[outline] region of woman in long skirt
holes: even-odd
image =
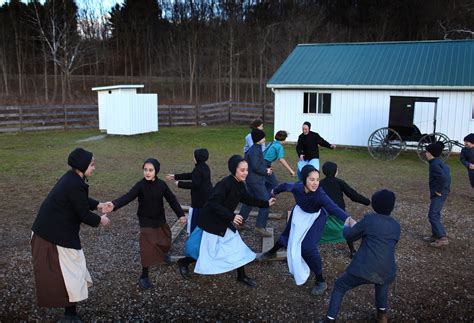
[[[101,209],[106,205],[88,197],[88,184],[85,182],[95,169],[93,154],[81,148],[77,148],[69,154],[68,164],[72,168],[61,177],[43,202],[32,227],[31,247],[38,305],[42,307],[65,307],[65,313],[62,320],[69,321],[80,321],[76,309],[76,303],[88,299],[88,289],[93,283],[87,267],[79,236],[81,222],[93,227],[109,224],[109,220],[105,215],[99,216],[90,210]]]
[[[240,155],[233,155],[228,162],[228,167],[231,174],[216,184],[212,191],[211,195],[198,220],[198,226],[192,233],[185,246],[185,258],[180,260],[178,264],[181,273],[184,277],[188,277],[188,266],[197,260],[194,272],[201,274],[220,274],[237,269],[237,281],[252,287],[256,286],[256,282],[245,274],[244,266],[254,260],[256,255],[243,241],[235,226],[242,224],[242,216],[233,214],[239,202],[259,207],[269,208],[276,201],[273,197],[267,201],[255,199],[248,194],[244,182],[248,173],[248,164]]]

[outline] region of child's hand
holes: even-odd
[[[238,214],[236,215],[235,216],[233,221],[235,223],[233,224],[240,225],[243,223],[243,218],[240,214]]]
[[[344,224],[346,226],[352,227],[358,222],[356,221],[350,217],[347,217]]]
[[[273,197],[268,200],[269,204],[269,206],[271,206],[275,204],[276,202],[276,198]]]
[[[100,224],[103,226],[105,226],[109,225],[110,221],[110,220],[106,215],[102,215],[101,218]]]
[[[164,177],[169,181],[175,180],[174,179],[174,174],[168,174]]]
[[[183,225],[187,223],[187,219],[186,216],[183,216],[179,218],[178,221],[179,223]]]
[[[292,170],[290,170],[290,175],[291,177],[295,177],[295,172]]]

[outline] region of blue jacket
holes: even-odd
[[[433,198],[437,196],[434,192],[440,193],[445,197],[450,191],[451,178],[450,171],[449,167],[439,158],[435,158],[429,161],[429,178],[430,198]]]
[[[463,165],[470,171],[474,171],[474,170],[469,169],[469,165],[472,164],[474,164],[474,148],[471,148],[463,147],[460,154],[460,160]]]
[[[355,276],[366,279],[376,284],[382,284],[389,283],[395,278],[396,274],[395,247],[400,238],[400,224],[393,217],[377,213],[365,214],[363,219],[351,228],[347,226],[344,227],[343,234],[348,242],[353,242],[361,238],[362,240],[360,247],[346,271]]]
[[[263,156],[261,145],[256,144],[251,146],[246,155],[246,159],[248,163],[248,175],[246,179],[246,183],[264,183],[267,176],[267,164]]]

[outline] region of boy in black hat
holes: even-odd
[[[472,188],[474,188],[474,133],[471,133],[465,137],[464,140],[464,146],[465,146],[461,151],[460,156],[460,160],[463,165],[467,168],[469,180]]]
[[[430,246],[439,247],[448,244],[445,228],[441,223],[441,211],[443,206],[450,191],[451,176],[449,168],[439,156],[441,155],[444,148],[444,143],[438,141],[427,146],[425,154],[429,164],[429,177],[430,199],[430,206],[428,214],[428,218],[431,225],[432,232],[431,236],[424,237],[423,240],[430,243]]]
[[[400,223],[390,215],[394,208],[396,198],[394,193],[388,190],[380,190],[373,194],[371,203],[375,213],[366,214],[362,220],[357,223],[349,218],[345,222],[343,234],[347,241],[354,242],[362,238],[360,247],[346,271],[335,283],[332,293],[327,314],[327,321],[335,321],[344,296],[346,292],[358,286],[366,284],[373,284],[375,288],[375,301],[377,309],[377,316],[378,322],[387,322],[388,290],[390,285],[394,280],[396,276],[395,247],[400,238]]]
[[[269,167],[264,159],[261,146],[265,144],[265,134],[262,130],[256,129],[252,129],[251,136],[254,143],[250,148],[245,156],[245,158],[248,163],[248,175],[246,181],[247,188],[250,195],[256,199],[265,200],[270,200],[270,194],[265,185],[267,179],[272,173],[271,167]],[[266,228],[269,212],[269,208],[260,208],[257,216],[255,232],[264,238],[272,235]],[[240,212],[245,222],[250,214],[251,208],[249,205],[243,204],[240,210]]]
[[[322,169],[323,172],[326,177],[320,181],[320,185],[328,195],[342,210],[346,210],[345,206],[344,195],[345,195],[355,202],[366,205],[370,205],[370,200],[359,193],[343,180],[337,177],[338,173],[338,166],[336,163],[328,161],[323,164]],[[328,219],[325,225],[323,233],[320,242],[322,244],[345,242],[342,232],[344,222],[332,215],[328,215]],[[354,256],[355,252],[354,244],[350,242],[347,242],[349,249],[351,258]]]

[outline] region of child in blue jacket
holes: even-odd
[[[432,234],[423,238],[423,240],[430,243],[430,246],[436,247],[440,247],[448,244],[447,234],[444,227],[441,222],[441,211],[450,191],[451,177],[449,168],[440,157],[444,148],[444,144],[439,141],[426,146],[426,155],[429,165],[429,178],[430,200],[430,204],[428,216],[431,227]]]
[[[388,291],[389,287],[396,277],[395,247],[400,238],[400,225],[397,220],[390,216],[395,204],[395,194],[387,190],[381,190],[373,194],[371,201],[375,213],[366,214],[360,222],[356,223],[349,217],[345,222],[343,233],[348,242],[354,242],[362,238],[360,247],[346,271],[335,283],[332,293],[327,314],[327,321],[335,321],[344,296],[347,291],[364,284],[373,284],[375,288],[375,301],[377,309],[377,321],[387,322]]]
[[[467,168],[469,180],[472,188],[474,188],[474,133],[471,133],[464,138],[464,143],[465,147],[461,150],[460,156],[460,160],[463,165]]]

